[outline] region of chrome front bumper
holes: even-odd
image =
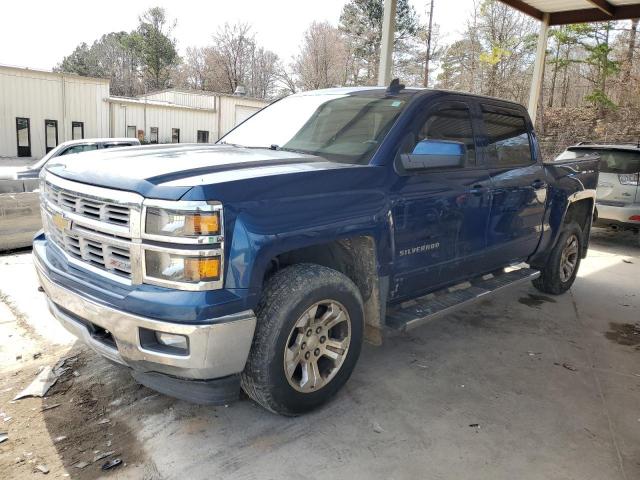
[[[250,350],[257,318],[251,310],[215,319],[206,324],[181,324],[164,322],[131,314],[103,305],[56,284],[47,275],[47,268],[52,269],[51,265],[44,266],[45,259],[39,257],[34,249],[33,259],[42,286],[48,298],[49,308],[54,317],[68,330],[98,353],[111,360],[128,366],[139,372],[156,372],[180,378],[197,380],[214,379],[239,373],[243,370]],[[187,336],[189,347],[188,355],[177,355],[150,350],[143,347],[140,340],[140,328]],[[94,325],[112,334],[113,342],[106,342],[91,332]]]

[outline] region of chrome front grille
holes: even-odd
[[[130,223],[130,208],[105,200],[79,194],[65,189],[46,181],[44,191],[44,195],[47,201],[52,205],[56,206],[63,211],[74,213],[90,219],[124,227],[128,227]]]
[[[101,239],[101,234],[77,226],[69,230],[58,228],[54,223],[51,216],[45,215],[45,229],[51,241],[71,257],[98,268],[126,278],[131,278],[131,250],[123,244],[119,245],[110,244],[110,239]]]
[[[130,284],[141,282],[136,267],[139,262],[139,246],[132,239],[140,237],[140,215],[143,198],[138,194],[85,185],[48,175],[41,190],[41,200],[43,224],[48,240],[66,254],[69,261],[83,267],[103,272],[114,280]]]

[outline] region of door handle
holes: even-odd
[[[473,185],[470,190],[471,195],[479,196],[483,195],[487,190],[487,188],[480,184],[476,184],[478,185]]]
[[[531,183],[531,185],[534,189],[538,190],[546,187],[548,185],[543,180],[537,179]]]

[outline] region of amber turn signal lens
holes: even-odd
[[[218,212],[211,214],[190,214],[186,215],[185,230],[195,235],[212,235],[220,233],[220,225]]]
[[[220,275],[220,257],[204,257],[202,258],[185,258],[184,270],[185,274],[184,276],[191,281],[195,282],[210,281],[219,279]]]

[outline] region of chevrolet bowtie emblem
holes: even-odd
[[[69,230],[71,226],[71,221],[62,214],[58,213],[54,214],[52,219],[57,228],[61,230]]]

